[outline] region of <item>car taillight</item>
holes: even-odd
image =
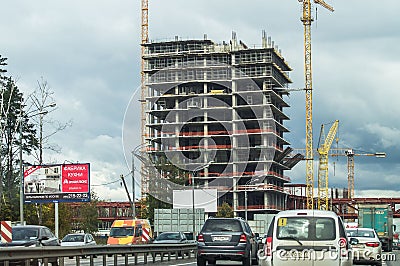
[[[368,242],[364,244],[368,247],[379,247],[379,243],[377,242]]]
[[[271,253],[272,249],[272,237],[268,237],[267,236],[265,245],[264,254],[267,256],[271,256],[272,252]]]
[[[242,234],[240,237],[240,238],[239,242],[242,243],[246,243],[247,242],[247,238],[245,234]]]
[[[204,242],[204,238],[202,234],[199,234],[198,237],[197,241],[200,242]]]

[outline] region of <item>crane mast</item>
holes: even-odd
[[[314,209],[314,180],[313,157],[313,140],[312,117],[312,74],[311,51],[311,24],[313,20],[311,12],[311,0],[298,0],[303,3],[302,13],[303,13],[301,20],[304,26],[304,58],[305,86],[305,90],[306,98],[305,96],[306,106],[306,189],[307,205],[307,209]],[[315,3],[319,4],[324,7],[333,12],[333,8],[321,0],[314,0]]]
[[[143,148],[145,143],[146,129],[146,120],[145,113],[146,101],[145,103],[146,98],[146,94],[145,75],[144,71],[145,69],[144,57],[145,53],[145,48],[144,44],[148,42],[148,0],[142,0],[141,5],[141,64],[141,100],[140,98],[141,106],[141,144]],[[141,179],[141,194],[143,198],[148,192],[148,175],[142,173]],[[144,173],[146,172],[142,170],[141,172]],[[134,171],[134,169],[131,170]],[[143,163],[142,166],[143,167]]]
[[[339,121],[337,119],[331,127],[324,141],[319,147],[317,151],[319,155],[318,182],[318,200],[317,205],[319,210],[329,210],[329,193],[328,170],[328,155],[335,136],[338,128]],[[324,134],[324,125],[321,126],[321,136],[325,135]]]

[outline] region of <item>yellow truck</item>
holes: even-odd
[[[111,227],[109,236],[107,242],[108,245],[122,245],[143,244],[148,243],[152,240],[153,236],[152,230],[149,221],[146,219],[132,219],[128,220],[115,220]]]

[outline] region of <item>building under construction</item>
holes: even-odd
[[[170,163],[190,173],[195,186],[203,188],[218,188],[218,205],[227,202],[232,206],[237,216],[252,218],[255,213],[271,213],[285,209],[287,194],[284,190],[284,184],[291,181],[285,174],[285,170],[289,170],[301,159],[299,155],[288,160],[287,155],[292,151],[283,135],[289,131],[285,125],[289,118],[283,110],[289,106],[284,98],[288,93],[287,87],[291,82],[289,75],[291,69],[272,40],[263,33],[261,47],[250,47],[238,40],[233,32],[231,41],[218,44],[205,37],[198,40],[180,40],[176,36],[175,40],[162,42],[149,42],[144,44],[144,68],[146,92],[146,133],[147,151],[153,162]]]

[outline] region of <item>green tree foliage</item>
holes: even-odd
[[[168,161],[168,159],[164,156],[160,156],[154,164],[157,170],[158,170],[162,177],[167,179],[171,182],[181,185],[189,185],[189,173],[186,171],[181,169],[175,165]],[[153,196],[148,194],[146,197],[146,208],[142,213],[144,218],[150,219],[149,220],[152,225],[154,222],[154,209],[170,209],[173,207],[172,204],[166,203],[158,199]]]
[[[19,164],[19,151],[21,146],[23,152],[30,153],[33,149],[37,147],[37,141],[35,137],[35,130],[33,125],[29,121],[29,117],[28,113],[24,111],[25,107],[25,102],[22,94],[11,77],[7,77],[1,76],[1,95],[0,124],[1,128],[0,132],[1,138],[0,163],[0,175],[1,179],[0,186],[0,215],[2,219],[13,220],[18,220],[19,214],[19,186],[21,182]],[[0,67],[5,64],[4,58],[0,58]],[[2,68],[0,74],[5,72]]]
[[[71,224],[72,218],[72,212],[70,206],[69,207],[67,203],[60,203],[59,206],[59,234],[60,238],[64,237],[67,234],[71,232],[72,226],[72,222]]]
[[[76,221],[74,221],[74,230],[78,230],[83,231],[87,233],[93,233],[98,231],[98,213],[97,208],[96,206],[99,201],[99,199],[95,192],[91,191],[91,201],[89,202],[81,203],[79,208],[77,209],[77,213],[75,213]]]
[[[219,208],[218,206],[218,211],[216,215],[216,217],[223,218],[232,218],[234,217],[234,213],[232,207],[226,202],[224,202]]]

